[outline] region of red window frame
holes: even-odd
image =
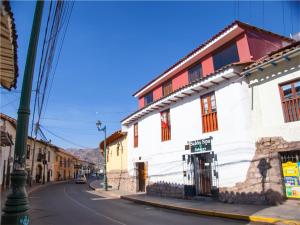
[[[134,126],[134,146],[135,148],[138,147],[138,123],[135,123]]]
[[[300,79],[296,79],[280,84],[279,83],[279,88],[283,113],[285,123],[298,121],[300,120],[300,90],[299,92],[300,84]],[[290,90],[290,92],[284,92],[288,90]],[[290,87],[289,89],[284,89],[287,88]]]
[[[161,141],[167,141],[171,139],[171,132],[170,115],[170,110],[168,109],[166,110],[165,110],[160,113],[161,117]]]
[[[216,103],[216,99],[214,91],[203,96],[201,96],[201,101],[202,121],[202,132],[205,133],[215,131],[219,130],[218,129],[217,108]]]

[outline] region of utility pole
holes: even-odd
[[[102,129],[101,127],[101,123],[102,125],[101,121],[98,120],[96,123],[96,128],[97,126],[98,131],[103,131],[104,133],[104,183],[105,191],[109,190],[108,189],[107,177],[106,164],[106,124]]]
[[[15,151],[13,169],[11,176],[11,191],[7,198],[3,211],[4,213],[1,218],[1,225],[29,225],[29,216],[28,214],[29,204],[27,192],[25,187],[27,175],[26,168],[26,150],[28,134],[28,127],[30,112],[30,104],[32,85],[34,70],[37,49],[43,9],[44,1],[37,1],[34,16],[30,39],[25,68],[19,107],[18,114],[15,147]]]

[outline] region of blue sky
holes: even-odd
[[[76,145],[69,143],[46,132],[47,137],[55,144],[62,147],[96,147],[103,138],[103,134],[96,131],[95,122],[99,119],[107,125],[108,134],[120,129],[120,120],[137,109],[137,100],[131,95],[150,80],[157,76],[180,58],[215,34],[236,19],[287,36],[300,30],[300,2],[281,1],[249,2],[245,1],[233,2],[202,2],[94,2],[75,2],[74,8],[56,72],[50,98],[44,116],[40,123],[55,134],[75,143]],[[14,14],[18,36],[19,76],[17,86],[17,91],[21,89],[24,68],[32,22],[35,2],[18,2],[11,2]],[[20,94],[15,92],[7,92],[1,88],[1,111],[16,118]],[[49,3],[47,1],[44,10],[44,21],[45,21]],[[39,43],[39,52],[41,52],[41,43]],[[37,66],[40,61],[37,56]]]

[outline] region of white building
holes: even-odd
[[[0,180],[1,190],[6,189],[9,187],[10,183],[10,174],[12,171],[13,159],[14,153],[16,128],[16,124],[14,119],[6,115],[1,113],[0,116],[0,129],[1,135],[0,156]]]
[[[253,167],[253,159],[256,155],[256,141],[271,134],[265,132],[259,120],[263,119],[258,108],[254,110],[254,105],[257,98],[264,100],[262,96],[254,97],[249,86],[249,81],[254,75],[243,69],[248,65],[273,51],[280,49],[294,41],[290,39],[240,22],[234,22],[208,41],[201,45],[134,94],[138,99],[140,109],[126,118],[122,121],[123,131],[128,131],[128,168],[130,175],[137,178],[136,187],[137,191],[145,191],[146,185],[148,193],[179,197],[182,193],[186,196],[193,195],[200,195],[211,196],[219,194],[220,198],[225,201],[233,197],[239,201],[243,199],[237,197],[225,195],[227,191],[232,191],[239,196],[239,191],[258,192],[257,201],[262,201],[265,197],[256,185],[253,190],[241,190],[241,184],[246,181],[249,176],[249,168]],[[259,129],[261,133],[253,132]],[[292,76],[300,76],[296,74]]]

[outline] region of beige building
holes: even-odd
[[[73,155],[60,148],[59,147],[56,153],[53,169],[54,167],[54,179],[55,181],[73,179],[75,176],[75,169],[74,167],[77,159],[78,158]]]
[[[127,192],[135,192],[134,183],[134,179],[129,177],[128,170],[128,161],[127,138],[127,133],[125,132],[117,131],[106,138],[106,160],[108,185],[111,185],[113,189],[121,190]],[[103,154],[104,147],[104,140],[100,144],[100,149]]]
[[[58,147],[47,142],[42,140],[34,140],[34,138],[28,136],[27,143],[26,166],[27,171],[29,176],[27,177],[29,178],[31,177],[33,182],[42,183],[47,182],[54,181],[54,165],[56,156],[58,149]]]

